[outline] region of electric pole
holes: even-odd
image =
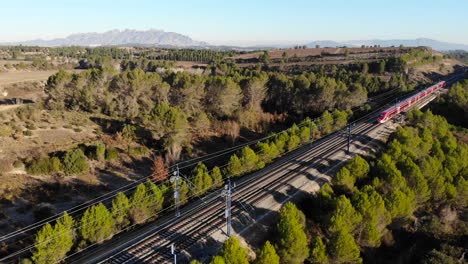
[[[180,208],[180,191],[179,184],[180,174],[179,169],[177,164],[176,166],[176,171],[174,171],[174,176],[171,177],[170,180],[174,185],[174,197],[176,213],[175,214],[175,215],[177,219],[180,215],[179,206]]]
[[[312,120],[311,119],[309,124],[310,136],[310,143],[313,143],[313,135],[312,126],[313,128],[312,124]]]
[[[347,132],[347,152],[348,156],[350,154],[350,150],[351,136],[352,123],[348,123]]]
[[[175,246],[173,242],[171,245],[171,253],[174,257],[174,264],[177,264],[177,256]]]
[[[230,237],[231,235],[232,224],[231,219],[231,206],[232,190],[233,192],[230,181],[229,179],[228,182],[225,186],[225,188],[222,193],[221,195],[226,198],[225,219],[226,217],[227,227],[227,236]]]

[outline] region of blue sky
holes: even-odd
[[[283,1],[247,0],[218,1],[212,0],[164,0],[133,0],[129,1],[115,0],[30,0],[14,1],[2,0],[0,7],[0,42],[35,39],[39,38],[48,39],[81,32],[101,32],[113,29],[133,29],[144,30],[153,28],[185,34],[196,40],[206,41],[212,44],[231,44],[235,45],[304,43],[311,40],[334,40],[371,39],[375,38],[386,39],[427,37],[443,41],[468,44],[468,0],[339,0],[287,0]]]

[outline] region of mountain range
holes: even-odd
[[[6,43],[0,45],[13,45],[44,46],[53,47],[60,46],[119,46],[144,45],[165,46],[188,47],[203,46],[207,46],[207,43],[199,41],[195,41],[189,37],[178,33],[170,32],[166,32],[162,30],[157,30],[153,29],[142,31],[126,29],[127,30],[113,30],[101,33],[83,33],[73,34],[64,38],[60,38],[48,40],[37,39],[35,40]]]
[[[83,33],[73,34],[64,38],[45,40],[40,39],[18,42],[0,43],[0,45],[16,45],[39,46],[47,46],[51,47],[62,46],[134,46],[138,45],[166,47],[191,47],[225,49],[242,49],[244,50],[276,48],[288,48],[292,45],[267,45],[251,47],[214,46],[202,41],[196,41],[188,36],[178,33],[152,29],[143,31],[127,29],[125,30],[113,30],[101,33]],[[325,40],[319,41],[313,41],[306,44],[309,48],[318,45],[321,47],[332,47],[343,46],[354,47],[379,45],[383,47],[392,46],[428,46],[436,50],[442,51],[455,50],[463,50],[468,51],[468,45],[444,42],[426,38],[419,38],[415,39],[400,39],[384,40],[376,39],[370,40],[330,41]]]

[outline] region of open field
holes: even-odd
[[[48,77],[52,75],[58,71],[56,70],[50,70],[46,71],[27,71],[5,72],[0,72],[0,85],[4,85],[21,82],[40,81],[44,81],[48,79]]]
[[[358,54],[367,53],[398,53],[404,50],[399,48],[309,48],[305,49],[280,49],[272,50],[268,52],[271,59],[281,59],[284,52],[288,55],[288,58],[295,57],[319,56],[323,53],[334,55],[343,54],[347,50],[351,53],[360,53]],[[232,57],[234,59],[246,59],[259,58],[257,57],[263,53],[259,51],[259,52],[244,54],[237,55]]]

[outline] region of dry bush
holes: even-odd
[[[13,131],[12,127],[9,125],[5,124],[1,124],[0,127],[0,137],[8,137],[12,135]]]
[[[151,177],[154,181],[159,182],[161,182],[165,180],[169,177],[169,171],[167,167],[166,168],[165,163],[162,157],[160,156],[156,156],[153,160],[152,173]]]
[[[240,127],[238,123],[234,121],[226,121],[225,124],[224,129],[225,127],[224,133],[231,142],[235,142],[235,140],[239,137],[240,133]]]
[[[180,159],[181,154],[182,150],[182,146],[181,146],[177,144],[172,144],[171,146],[167,148],[166,158],[166,162],[169,164],[170,164],[174,163]]]
[[[4,159],[0,159],[0,174],[2,173],[6,173],[12,170],[13,168],[12,161],[10,160]]]

